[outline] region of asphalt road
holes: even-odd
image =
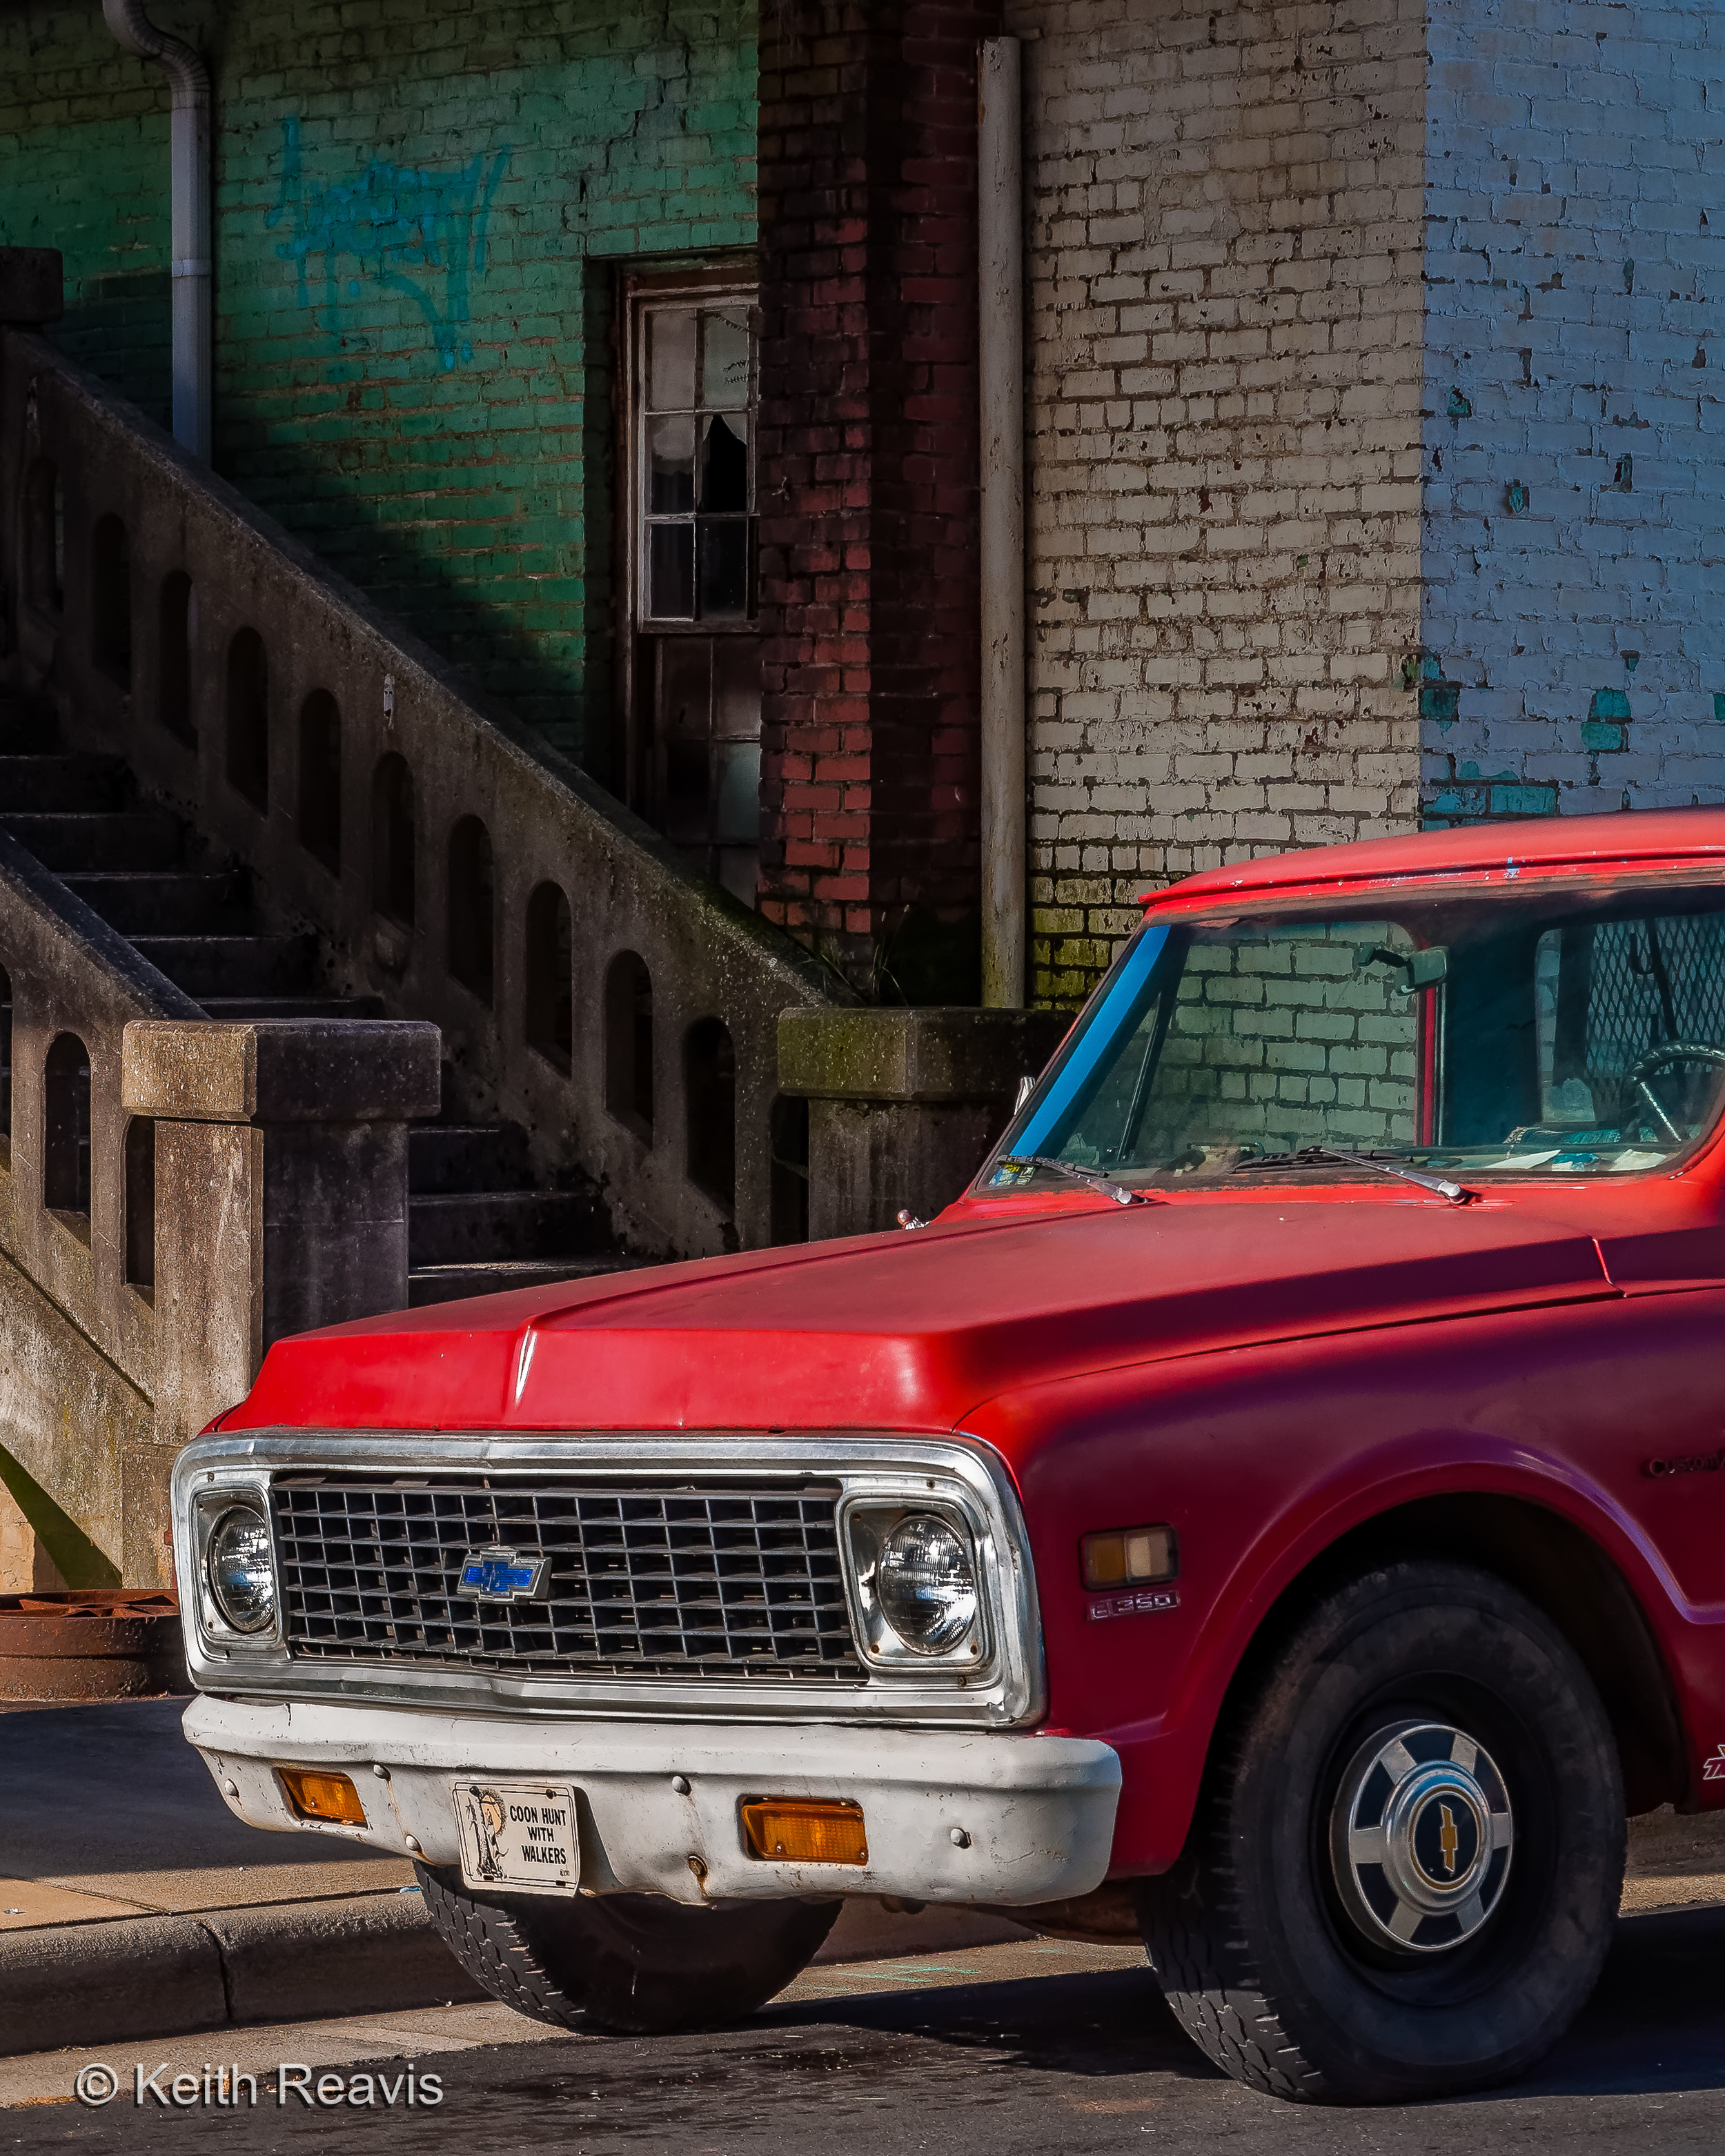
[[[420,2065],[440,2074],[444,2100],[436,2107],[308,2110],[296,2099],[238,2111],[136,2109],[128,2091],[100,2112],[59,2102],[0,2112],[0,2151],[311,2152],[338,2149],[374,2156],[552,2156],[553,2152],[637,2151],[655,2156],[891,2156],[924,2149],[971,2156],[1150,2148],[1263,2156],[1309,2150],[1479,2156],[1479,2152],[1714,2152],[1725,2142],[1725,1907],[1625,1918],[1596,2000],[1543,2069],[1512,2088],[1468,2100],[1368,2112],[1288,2107],[1243,2091],[1213,2071],[1175,2028],[1147,1969],[1122,1969],[783,2004],[730,2030],[653,2040],[570,2038],[450,2052]],[[184,2056],[220,2038],[168,2047]]]

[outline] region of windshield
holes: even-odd
[[[1711,1127],[1725,1088],[1725,893],[1692,886],[1633,892],[1527,891],[1416,898],[1367,915],[1290,909],[1144,925],[1127,945],[977,1183],[983,1195],[1062,1179],[1027,1156],[1098,1170],[1129,1185],[1338,1169],[1317,1149],[1331,1148],[1467,1177],[1628,1173],[1667,1165]]]

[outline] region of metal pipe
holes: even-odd
[[[983,870],[982,999],[985,1007],[1020,1009],[1025,1001],[1027,816],[1024,617],[1024,596],[1022,137],[1019,43],[1004,37],[981,43],[978,69],[979,357],[981,460],[981,832]]]
[[[121,48],[162,67],[171,86],[170,190],[172,316],[172,430],[175,439],[198,459],[208,463],[211,451],[212,390],[210,145],[211,83],[203,60],[192,46],[153,26],[146,18],[142,0],[103,0],[103,13],[110,32]]]

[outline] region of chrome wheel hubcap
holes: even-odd
[[[1332,1820],[1331,1845],[1336,1881],[1348,1914],[1369,1940],[1404,1953],[1440,1954],[1476,1933],[1500,1902],[1509,1873],[1515,1835],[1506,1784],[1489,1754],[1462,1730],[1439,1722],[1401,1722],[1377,1732],[1356,1754],[1342,1778]]]

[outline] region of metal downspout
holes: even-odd
[[[978,249],[981,470],[981,835],[983,865],[982,1000],[985,1008],[1023,1008],[1026,982],[1026,762],[1024,619],[1024,592],[1022,143],[1019,42],[1004,37],[981,43],[978,72]]]
[[[175,439],[196,457],[207,463],[211,453],[212,374],[210,201],[210,78],[202,58],[188,44],[156,28],[146,18],[142,0],[103,0],[103,13],[110,32],[122,49],[162,66],[171,85],[171,236],[172,309],[172,430]]]

